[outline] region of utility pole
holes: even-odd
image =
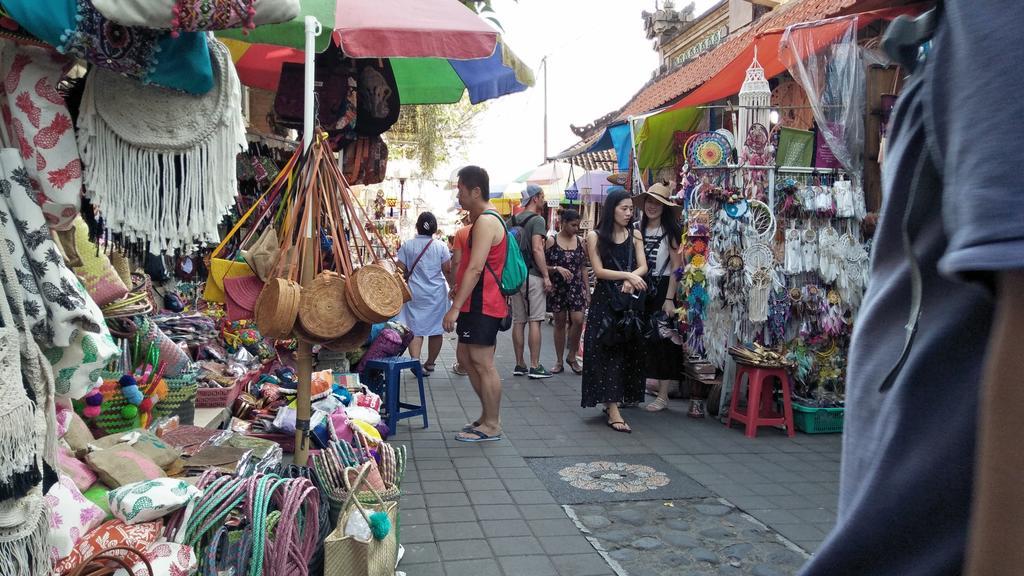
[[[544,141],[544,156],[543,161],[545,164],[548,160],[548,73],[547,56],[543,56],[541,63],[544,71],[543,84],[544,82],[544,115],[543,119]]]

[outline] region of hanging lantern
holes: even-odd
[[[740,107],[738,121],[735,127],[735,141],[738,149],[745,142],[751,127],[755,124],[770,127],[771,90],[763,68],[757,60],[757,50],[755,45],[754,58],[746,73],[745,80],[739,93],[739,103]]]

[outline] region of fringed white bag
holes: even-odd
[[[86,193],[101,213],[109,230],[122,234],[126,241],[148,242],[152,254],[219,241],[218,224],[233,205],[237,194],[236,157],[247,145],[241,107],[241,86],[227,48],[212,36],[208,39],[216,84],[208,94],[197,96],[149,85],[145,85],[98,67],[90,73],[83,98],[79,143],[83,160]]]

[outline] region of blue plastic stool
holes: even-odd
[[[419,360],[406,357],[392,357],[368,361],[364,369],[364,381],[373,391],[381,395],[387,411],[387,424],[390,434],[396,434],[397,425],[400,420],[418,416],[422,416],[424,429],[428,428],[428,419],[422,366]],[[410,370],[416,377],[418,382],[420,401],[420,405],[409,404],[400,401],[401,393],[401,372],[406,369]],[[380,380],[374,376],[383,376],[383,386],[380,386]]]

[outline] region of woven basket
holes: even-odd
[[[352,284],[346,292],[349,297],[349,303],[360,320],[370,324],[380,323],[389,320],[399,313],[404,302],[402,291],[392,272],[377,264],[369,264],[361,267],[353,273]]]
[[[302,288],[295,281],[279,278],[274,278],[267,282],[256,303],[254,312],[257,326],[261,334],[266,337],[278,339],[284,339],[290,336],[295,325],[300,305]]]
[[[122,393],[120,385],[118,381],[123,374],[119,372],[104,371],[99,375],[103,381],[99,389],[103,396],[103,401],[100,415],[88,420],[89,428],[103,436],[127,431],[139,427],[139,416],[129,419],[122,416],[121,411],[129,403]]]
[[[329,341],[344,337],[355,326],[357,319],[349,306],[345,296],[345,278],[334,272],[324,271],[317,275],[309,287],[303,290],[298,315],[298,324],[304,331],[320,340]]]
[[[340,338],[326,343],[324,347],[331,351],[344,353],[361,347],[366,343],[370,336],[372,331],[372,325],[362,322],[356,322],[353,328],[346,334]]]
[[[163,379],[169,389],[167,395],[158,402],[153,408],[153,420],[178,416],[180,424],[193,424],[196,405],[196,399],[198,388],[196,371],[191,371],[176,377]]]
[[[241,391],[241,381],[226,387],[203,387],[197,388],[195,403],[195,408],[221,408],[230,407]]]

